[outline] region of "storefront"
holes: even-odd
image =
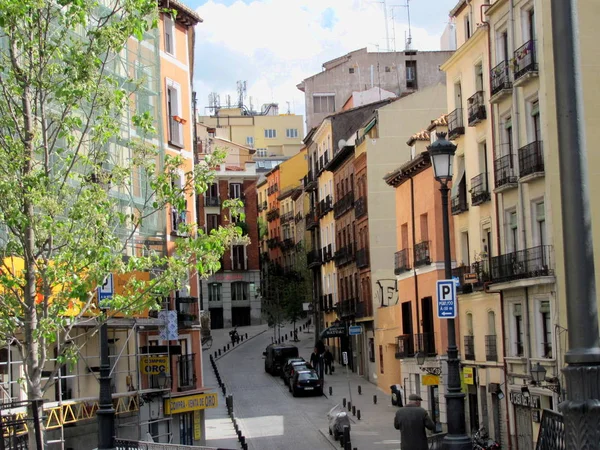
[[[197,393],[195,394],[169,398],[164,400],[164,412],[165,416],[172,415],[173,421],[173,441],[183,445],[202,445],[204,440],[205,433],[204,426],[204,410],[218,407],[218,397],[217,393]]]

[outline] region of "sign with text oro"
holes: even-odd
[[[217,393],[208,393],[206,394],[199,394],[182,397],[178,397],[165,400],[164,409],[164,414],[177,414],[212,408],[216,408],[218,405],[218,398]]]
[[[168,375],[169,371],[169,356],[142,356],[140,359],[140,370],[142,374],[147,375],[158,375],[162,372]]]
[[[452,319],[456,317],[457,308],[456,301],[456,288],[454,280],[437,280],[437,302],[438,318],[447,319]]]

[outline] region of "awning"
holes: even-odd
[[[362,136],[366,136],[371,129],[376,125],[377,121],[376,117],[375,119],[374,117],[365,128],[363,132]]]
[[[347,331],[345,326],[343,325],[334,325],[327,328],[321,332],[320,337],[322,339],[339,337],[343,337],[347,335]]]
[[[457,197],[460,183],[465,175],[464,157],[458,157],[458,163],[456,169],[456,177],[453,177],[451,191],[451,198]]]

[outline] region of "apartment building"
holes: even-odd
[[[364,92],[377,87],[377,95],[371,102],[384,100],[387,96],[385,90],[398,97],[443,82],[445,77],[438,67],[452,55],[452,51],[424,51],[410,50],[399,52],[368,52],[365,47],[324,63],[322,71],[302,81],[296,87],[305,94],[306,122],[308,130],[318,126],[328,116],[343,109],[342,107],[355,92]]]
[[[502,329],[502,295],[485,288],[492,280],[492,260],[500,254],[499,229],[496,212],[505,183],[517,181],[506,169],[513,168],[512,156],[502,156],[515,153],[508,144],[500,143],[493,137],[494,125],[492,107],[489,102],[493,95],[493,77],[490,72],[489,49],[489,28],[482,24],[480,13],[487,3],[483,0],[469,5],[459,3],[451,13],[451,20],[456,24],[458,49],[442,67],[447,77],[449,111],[444,129],[457,146],[450,198],[454,229],[455,255],[456,265],[452,274],[458,281],[457,291],[459,303],[459,343],[464,380],[468,380],[466,387],[467,430],[474,432],[483,426],[489,431],[491,436],[502,445],[508,445],[507,422],[507,402],[500,399],[506,377],[504,367],[504,333]],[[508,166],[501,166],[508,160]]]

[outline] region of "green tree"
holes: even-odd
[[[189,238],[177,240],[175,254],[168,256],[144,247],[145,237],[164,231],[163,222],[169,208],[186,211],[186,196],[204,191],[213,179],[212,169],[223,159],[221,152],[209,156],[192,171],[184,172],[181,157],[168,157],[151,142],[162,142],[153,125],[159,121],[138,102],[136,114],[131,113],[141,81],[129,72],[117,76],[114,70],[121,52],[156,33],[158,15],[157,0],[0,0],[0,223],[2,227],[0,234],[0,340],[14,343],[23,357],[23,380],[29,400],[39,400],[54,382],[55,372],[44,382],[41,374],[55,346],[61,349],[56,366],[75,359],[79,348],[62,344],[71,339],[72,327],[85,315],[96,314],[101,322],[116,312],[131,314],[150,308],[159,309],[158,300],[181,286],[191,268],[203,276],[219,268],[220,257],[233,239],[240,239],[240,229],[233,225],[205,234],[189,223],[183,227]],[[131,278],[122,295],[114,295],[108,313],[97,310],[94,291],[108,272],[119,274],[149,270],[162,269],[148,281]],[[225,205],[234,216],[238,210],[239,201]],[[139,131],[134,139],[121,130],[135,127]],[[35,447],[34,427],[30,427],[30,449]]]

